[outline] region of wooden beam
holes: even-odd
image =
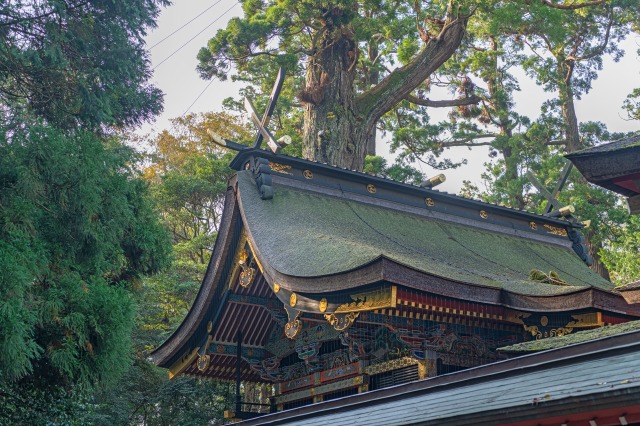
[[[270,121],[276,105],[284,80],[285,76],[284,69],[280,66],[267,106],[262,119],[261,124],[265,129],[267,127]],[[256,135],[256,138],[254,144],[254,148],[260,148],[261,143],[264,136],[261,132]]]
[[[570,174],[573,164],[574,163],[568,162],[565,166],[561,174],[561,176],[556,185],[551,195],[552,199],[557,199],[558,194],[559,194],[566,182]],[[552,207],[551,203],[547,205],[545,213],[550,213],[553,209],[554,205]]]
[[[237,346],[231,343],[217,342],[211,342],[207,350],[207,354],[225,356],[237,356]],[[254,346],[249,346],[243,343],[242,348],[242,359],[263,359],[267,353],[263,348]]]
[[[551,206],[559,209],[563,207],[559,202],[547,189],[537,178],[531,171],[527,171],[526,175],[529,180],[548,201]]]
[[[256,296],[238,295],[240,294],[230,293],[228,297],[228,302],[233,303],[250,305],[267,307],[268,305],[272,305],[277,302],[276,299],[265,298]]]
[[[257,112],[255,108],[249,99],[245,96],[244,101],[245,110],[249,113],[251,119],[254,124],[258,129],[258,133],[261,142],[262,138],[267,139],[267,144],[272,151],[277,154],[281,148],[273,136],[269,131],[262,123],[258,117]]]

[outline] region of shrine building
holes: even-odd
[[[566,156],[578,169],[586,179],[590,182],[618,193],[627,197],[629,209],[632,214],[640,214],[640,134],[631,137],[574,152]]]
[[[612,285],[587,267],[591,260],[580,230],[585,226],[563,211],[539,215],[451,195],[432,188],[410,185],[254,148],[242,148],[230,166],[238,172],[229,181],[217,241],[199,293],[184,322],[151,356],[155,363],[169,370],[171,377],[183,375],[236,382],[236,403],[227,413],[230,418],[247,419],[268,413],[306,409],[313,404],[350,396],[366,405],[368,392],[410,382],[414,392],[441,384],[444,397],[453,377],[496,374],[494,363],[510,369],[529,366],[496,349],[626,322],[640,317],[640,305],[628,304]],[[623,341],[620,345],[620,357],[627,353]]]

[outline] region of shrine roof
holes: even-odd
[[[594,340],[640,330],[640,321],[631,321],[625,323],[602,327],[590,330],[581,331],[574,333],[562,336],[553,337],[525,342],[497,349],[503,352],[516,353],[521,353],[536,352],[564,347],[570,345]]]
[[[619,140],[580,150],[567,155],[567,158],[582,156],[593,155],[604,153],[609,153],[635,147],[640,147],[640,134],[628,138],[624,138]]]
[[[570,160],[589,182],[593,183],[626,196],[632,196],[640,193],[640,135],[631,137],[568,154],[566,157]]]
[[[566,236],[551,234],[549,230],[565,229],[567,222],[440,193],[436,195],[449,197],[461,204],[456,212],[451,206],[442,211],[427,208],[422,200],[424,195],[436,196],[433,191],[420,189],[419,206],[406,198],[393,200],[382,196],[365,196],[349,191],[347,185],[322,186],[293,179],[295,170],[290,168],[291,176],[273,176],[273,199],[262,201],[251,171],[238,172],[238,193],[243,219],[259,260],[284,289],[299,292],[324,293],[358,286],[358,281],[330,278],[363,268],[383,259],[416,271],[450,281],[501,289],[521,295],[546,296],[567,294],[593,287],[612,291],[613,285],[591,271],[571,249],[571,242]],[[529,274],[533,269],[545,272],[555,271],[564,282],[560,285],[529,280]],[[541,229],[532,230],[529,224],[536,221]],[[486,220],[479,215],[478,209],[486,211]],[[328,277],[324,282],[309,278]]]

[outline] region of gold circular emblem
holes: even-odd
[[[224,353],[225,351],[225,349],[223,345],[217,345],[216,350],[217,353]]]
[[[543,316],[540,318],[540,322],[543,327],[546,327],[548,323],[548,318],[547,316]]]
[[[529,222],[529,225],[532,230],[537,230],[537,225],[536,223],[532,221],[533,222]]]
[[[479,213],[481,218],[486,219],[488,217],[488,213],[486,211],[482,210]]]
[[[319,310],[322,314],[323,313],[326,311],[328,304],[327,300],[326,298],[322,298],[319,302]]]
[[[255,277],[255,269],[253,268],[246,268],[248,269],[244,270],[240,273],[239,284],[244,288],[248,288],[251,284],[253,280]]]
[[[274,293],[278,293],[280,289],[280,285],[274,282],[273,287],[273,289]]]
[[[425,199],[425,204],[429,207],[433,207],[435,204],[434,200],[432,198],[428,197],[426,198]]]
[[[374,194],[372,193],[376,193],[376,187],[372,184],[368,184],[367,186],[367,190],[368,192]]]
[[[207,353],[203,356],[199,356],[197,362],[197,366],[198,370],[203,371],[204,371],[208,368],[210,361],[210,357]]]
[[[297,302],[297,295],[295,293],[291,293],[289,302],[291,307],[295,307],[295,306]]]
[[[309,170],[304,170],[302,174],[307,179],[312,179],[313,177],[313,173]]]

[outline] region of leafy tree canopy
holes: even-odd
[[[143,38],[147,28],[154,27],[160,7],[169,4],[167,0],[102,1],[98,0],[48,0],[38,1],[8,0],[0,4],[0,100],[3,116],[13,116],[18,110],[27,109],[36,115],[45,118],[49,123],[66,128],[81,125],[96,128],[102,125],[115,126],[135,125],[151,118],[162,110],[162,93],[147,82],[150,76],[148,53],[144,48]]]
[[[139,284],[140,275],[155,272],[167,264],[170,250],[166,234],[156,219],[156,213],[145,196],[146,187],[132,168],[136,160],[132,150],[123,146],[114,138],[103,140],[88,132],[77,131],[72,134],[33,122],[20,129],[0,134],[0,294],[0,384],[20,387],[28,382],[41,389],[52,386],[70,389],[74,387],[110,383],[124,373],[130,363],[131,331],[135,312],[130,290]]]

